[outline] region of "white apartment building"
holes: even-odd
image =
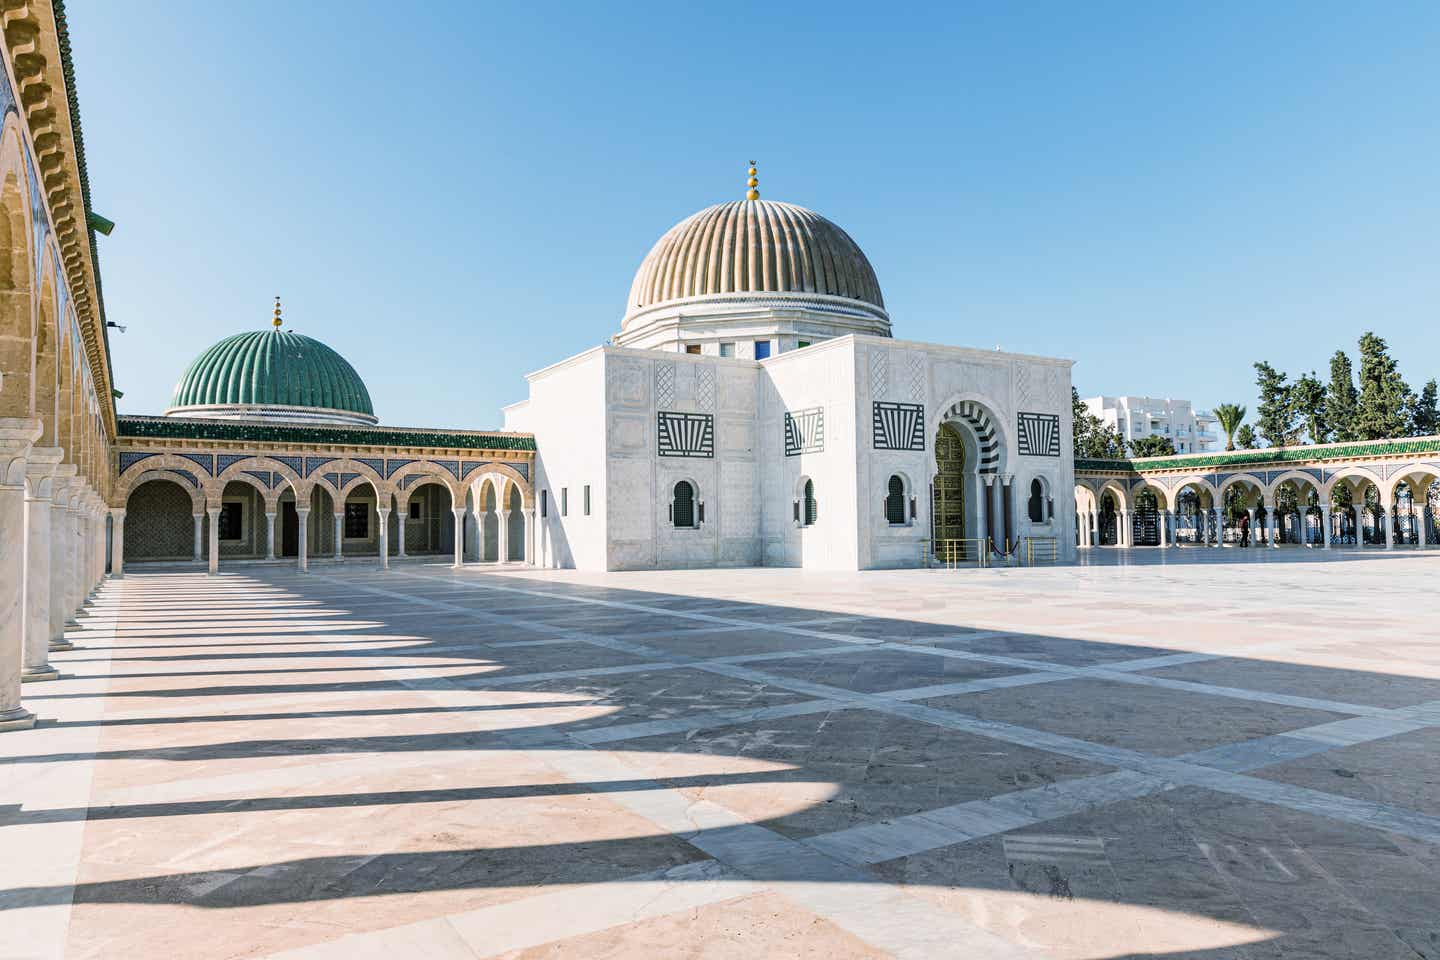
[[[1083,400],[1089,412],[1117,430],[1127,443],[1148,436],[1159,435],[1171,438],[1177,453],[1183,454],[1221,451],[1224,447],[1224,438],[1217,421],[1211,412],[1194,410],[1191,401],[1137,396],[1098,396]]]

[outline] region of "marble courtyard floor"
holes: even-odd
[[[108,584],[57,663],[63,679],[24,689],[41,726],[0,736],[0,958],[708,958],[1403,958],[1440,955],[1440,552],[1099,551],[1085,565],[1061,568],[820,574],[787,569],[604,574],[432,565],[235,568],[220,575],[138,570]]]

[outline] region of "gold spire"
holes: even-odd
[[[752,160],[749,167],[748,174],[746,199],[752,201],[759,199],[757,172],[755,161]]]
[[[280,296],[275,296],[275,302],[274,313],[272,323],[277,332],[282,325]]]

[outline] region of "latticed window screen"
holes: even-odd
[[[813,525],[816,521],[818,510],[813,481],[807,478],[804,488],[803,506],[804,526]]]
[[[673,494],[672,513],[673,525],[677,527],[695,527],[695,504],[694,489],[690,483],[682,480],[675,485]]]
[[[903,525],[906,521],[904,491],[904,483],[901,477],[897,475],[892,475],[889,480],[885,502],[885,514],[888,522],[892,525]]]

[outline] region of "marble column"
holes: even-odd
[[[1278,548],[1276,505],[1272,503],[1265,504],[1267,523],[1267,537],[1270,548]]]
[[[509,559],[509,519],[511,515],[511,511],[507,509],[498,512],[499,522],[497,540],[497,563],[506,563]]]
[[[26,484],[27,460],[33,443],[42,433],[41,422],[32,419],[0,418],[0,731],[29,728],[35,724],[35,717],[21,706],[21,678],[24,661],[25,618],[24,571],[27,559]]]
[[[98,590],[103,581],[106,555],[105,546],[106,542],[104,517],[108,511],[98,497],[91,506],[88,516],[88,526],[91,538],[88,559],[89,577],[89,594],[93,596]]]
[[[266,560],[276,560],[275,550],[276,528],[276,523],[278,514],[276,512],[266,511]]]
[[[464,537],[466,513],[466,507],[451,507],[454,520],[453,568],[459,568],[464,565]]]
[[[987,539],[990,535],[989,518],[991,511],[989,507],[990,493],[989,488],[994,479],[992,475],[980,475],[978,479],[977,514],[977,531],[979,539]]]
[[[1427,520],[1429,511],[1428,501],[1422,501],[1416,520],[1417,544],[1417,549],[1425,549],[1428,545],[1427,541],[1428,539]]]
[[[338,562],[343,560],[343,525],[344,517],[343,513],[334,513],[333,518],[334,540],[334,546],[333,559]]]
[[[296,510],[297,516],[297,564],[299,571],[304,572],[308,570],[308,520],[310,508],[297,506]]]
[[[1392,550],[1394,546],[1394,522],[1393,507],[1388,507],[1384,509],[1382,514],[1385,531],[1385,547]]]
[[[218,524],[221,511],[220,506],[207,508],[208,521],[208,574],[213,575],[218,574],[219,556],[219,537]]]
[[[1322,549],[1330,549],[1331,545],[1331,509],[1327,506],[1321,506],[1322,545]]]
[[[1000,506],[999,510],[1001,533],[1006,551],[1010,550],[1014,539],[1013,520],[1013,475],[1005,475],[1001,478],[1000,489]]]
[[[123,578],[123,550],[124,522],[126,512],[124,508],[112,508],[110,512],[112,520],[111,556],[110,566],[112,577]]]
[[[535,531],[534,514],[534,509],[525,509],[522,511],[524,522],[523,559],[528,565],[535,566],[534,544],[533,540]]]
[[[76,618],[84,598],[84,576],[83,569],[84,553],[82,537],[83,533],[82,522],[85,498],[88,494],[88,485],[84,479],[76,477],[76,492],[67,506],[66,553],[66,563],[67,571],[65,583],[66,596],[67,624],[78,626]]]
[[[1100,516],[1098,512],[1093,512],[1089,515],[1090,533],[1090,540],[1091,546],[1101,546],[1100,527]]]
[[[1162,509],[1158,511],[1159,541],[1159,545],[1163,548],[1167,548],[1171,546],[1169,530],[1169,525],[1170,511]]]
[[[205,517],[203,513],[193,514],[193,561],[197,563],[201,562],[203,558],[203,532],[202,523]]]
[[[74,645],[65,639],[65,626],[69,612],[67,608],[68,594],[65,585],[69,570],[67,554],[68,539],[68,517],[65,505],[70,495],[70,489],[77,467],[72,463],[61,463],[52,482],[52,494],[50,514],[51,537],[49,619],[50,651],[72,650]]]
[[[39,681],[56,679],[60,675],[48,662],[51,634],[51,584],[52,562],[51,551],[53,474],[63,456],[62,448],[33,447],[26,464],[24,606],[24,651],[21,681]]]
[[[389,569],[389,545],[388,518],[390,514],[390,508],[376,508],[379,519],[379,558],[382,569]]]
[[[397,515],[396,556],[401,559],[406,558],[406,538],[408,519],[408,502],[399,506]]]

